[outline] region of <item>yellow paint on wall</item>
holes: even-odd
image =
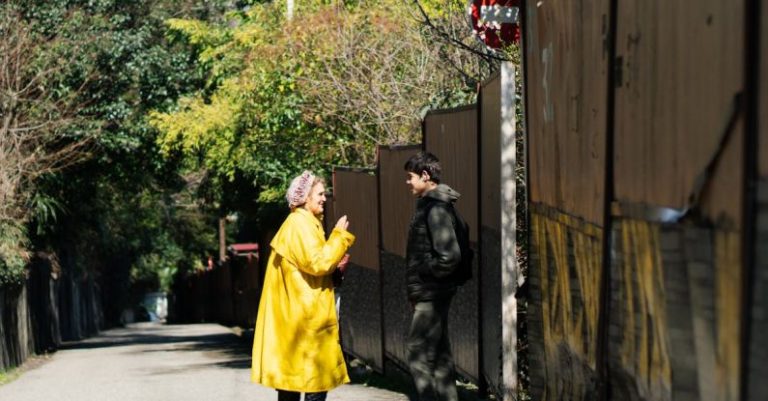
[[[622,319],[623,336],[620,349],[622,366],[636,378],[639,392],[645,399],[669,399],[671,388],[671,367],[669,357],[665,289],[659,242],[659,227],[643,221],[633,220],[625,220],[620,223],[622,257],[620,259],[622,290],[621,299],[623,310],[618,311]]]
[[[574,243],[575,265],[584,305],[584,313],[579,316],[580,323],[586,324],[587,340],[583,351],[591,368],[596,369],[597,334],[600,302],[600,280],[602,272],[601,265],[602,251],[602,244],[600,239],[575,231],[571,231]],[[582,332],[581,327],[577,327],[577,332]]]
[[[542,400],[580,399],[586,394],[588,382],[576,368],[570,370],[563,361],[564,354],[595,369],[598,319],[600,305],[601,251],[602,243],[599,230],[567,215],[533,213],[531,217],[532,247],[538,258],[533,259],[540,276],[541,304],[546,383]],[[623,330],[616,356],[626,374],[633,378],[639,397],[648,400],[670,400],[672,395],[672,370],[665,284],[665,269],[682,267],[678,265],[665,267],[662,262],[660,241],[661,226],[640,220],[621,219],[618,223],[616,274],[621,284],[616,290],[620,300],[612,314]],[[714,230],[714,288],[709,287],[709,295],[714,297],[714,320],[705,327],[714,334],[709,352],[714,354],[714,364],[698,367],[699,379],[713,385],[706,397],[717,401],[735,401],[739,400],[742,275],[739,234]]]
[[[716,336],[717,340],[716,373],[717,388],[719,393],[718,400],[727,401],[737,401],[740,397],[739,385],[740,381],[740,357],[741,321],[742,315],[741,306],[742,283],[740,249],[740,234],[718,231],[715,237],[715,296]]]
[[[561,215],[554,218],[532,213],[533,246],[538,257],[537,269],[540,273],[542,319],[545,354],[546,384],[542,399],[581,399],[585,394],[591,379],[583,376],[588,373],[574,367],[561,366],[562,359],[560,353],[566,352],[592,369],[596,369],[597,326],[599,310],[601,266],[601,238],[594,235],[598,230],[569,216]],[[574,294],[578,294],[583,308],[575,309],[573,301]],[[569,256],[569,238],[572,243],[573,256]],[[575,272],[576,280],[571,280],[571,271]],[[579,288],[572,288],[575,283]]]

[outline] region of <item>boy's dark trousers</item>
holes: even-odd
[[[455,379],[455,367],[450,348],[450,344],[448,336],[448,315],[451,297],[445,299],[423,302],[417,302],[414,306],[414,314],[407,342],[408,360],[409,367],[419,396],[419,401],[458,401]]]

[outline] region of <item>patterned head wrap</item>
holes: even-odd
[[[294,208],[304,204],[309,196],[315,177],[310,171],[306,170],[301,174],[293,179],[286,193],[286,198],[290,208]]]

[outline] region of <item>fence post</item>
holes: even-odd
[[[761,61],[766,55],[761,55],[761,0],[747,0],[745,4],[744,55],[744,134],[743,151],[744,181],[742,233],[742,312],[743,316],[741,330],[741,400],[748,401],[760,399],[765,396],[767,386],[759,384],[758,372],[766,370],[756,368],[764,362],[752,357],[760,348],[753,337],[753,321],[753,316],[761,308],[755,305],[755,292],[758,287],[756,276],[757,263],[756,250],[758,238],[756,221],[758,216],[757,198],[759,143],[759,123],[760,81]]]
[[[501,167],[501,225],[502,319],[502,333],[503,355],[502,369],[504,392],[502,396],[504,401],[510,401],[515,400],[518,386],[517,335],[517,307],[516,292],[521,278],[517,264],[516,243],[516,154],[515,66],[510,63],[502,63],[501,68],[501,145],[500,149]]]
[[[602,276],[600,280],[600,306],[598,320],[598,334],[596,352],[596,363],[598,382],[598,399],[602,401],[611,400],[609,370],[608,365],[610,301],[612,250],[612,203],[615,198],[614,183],[614,162],[615,104],[617,67],[621,67],[616,58],[617,52],[616,48],[618,0],[611,0],[609,8],[608,29],[606,41],[608,51],[607,94],[605,154],[602,249]]]

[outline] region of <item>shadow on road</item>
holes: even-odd
[[[100,336],[82,341],[64,343],[59,350],[77,350],[137,346],[148,345],[153,347],[144,348],[136,352],[149,353],[176,352],[191,351],[200,352],[216,360],[212,365],[224,368],[239,369],[250,369],[251,346],[250,341],[236,335],[232,332],[225,332],[196,334],[194,329],[190,335],[188,330],[196,325],[165,325],[154,323],[133,325],[124,328],[105,331]]]
[[[200,330],[198,325],[164,325],[156,323],[144,323],[130,326],[126,328],[110,330],[97,337],[82,341],[62,344],[61,350],[76,350],[121,347],[127,347],[147,345],[152,347],[142,348],[135,352],[148,353],[179,352],[201,352],[212,360],[211,363],[179,366],[172,369],[154,372],[154,374],[168,374],[205,368],[213,366],[225,369],[251,369],[251,350],[253,339],[253,330],[233,329],[227,332],[207,333],[211,330]],[[397,366],[389,366],[386,376],[373,371],[358,360],[348,361],[349,372],[352,383],[382,389],[407,395],[411,401],[416,400],[414,389],[408,373]],[[460,399],[464,401],[479,400],[476,390],[459,386]]]

